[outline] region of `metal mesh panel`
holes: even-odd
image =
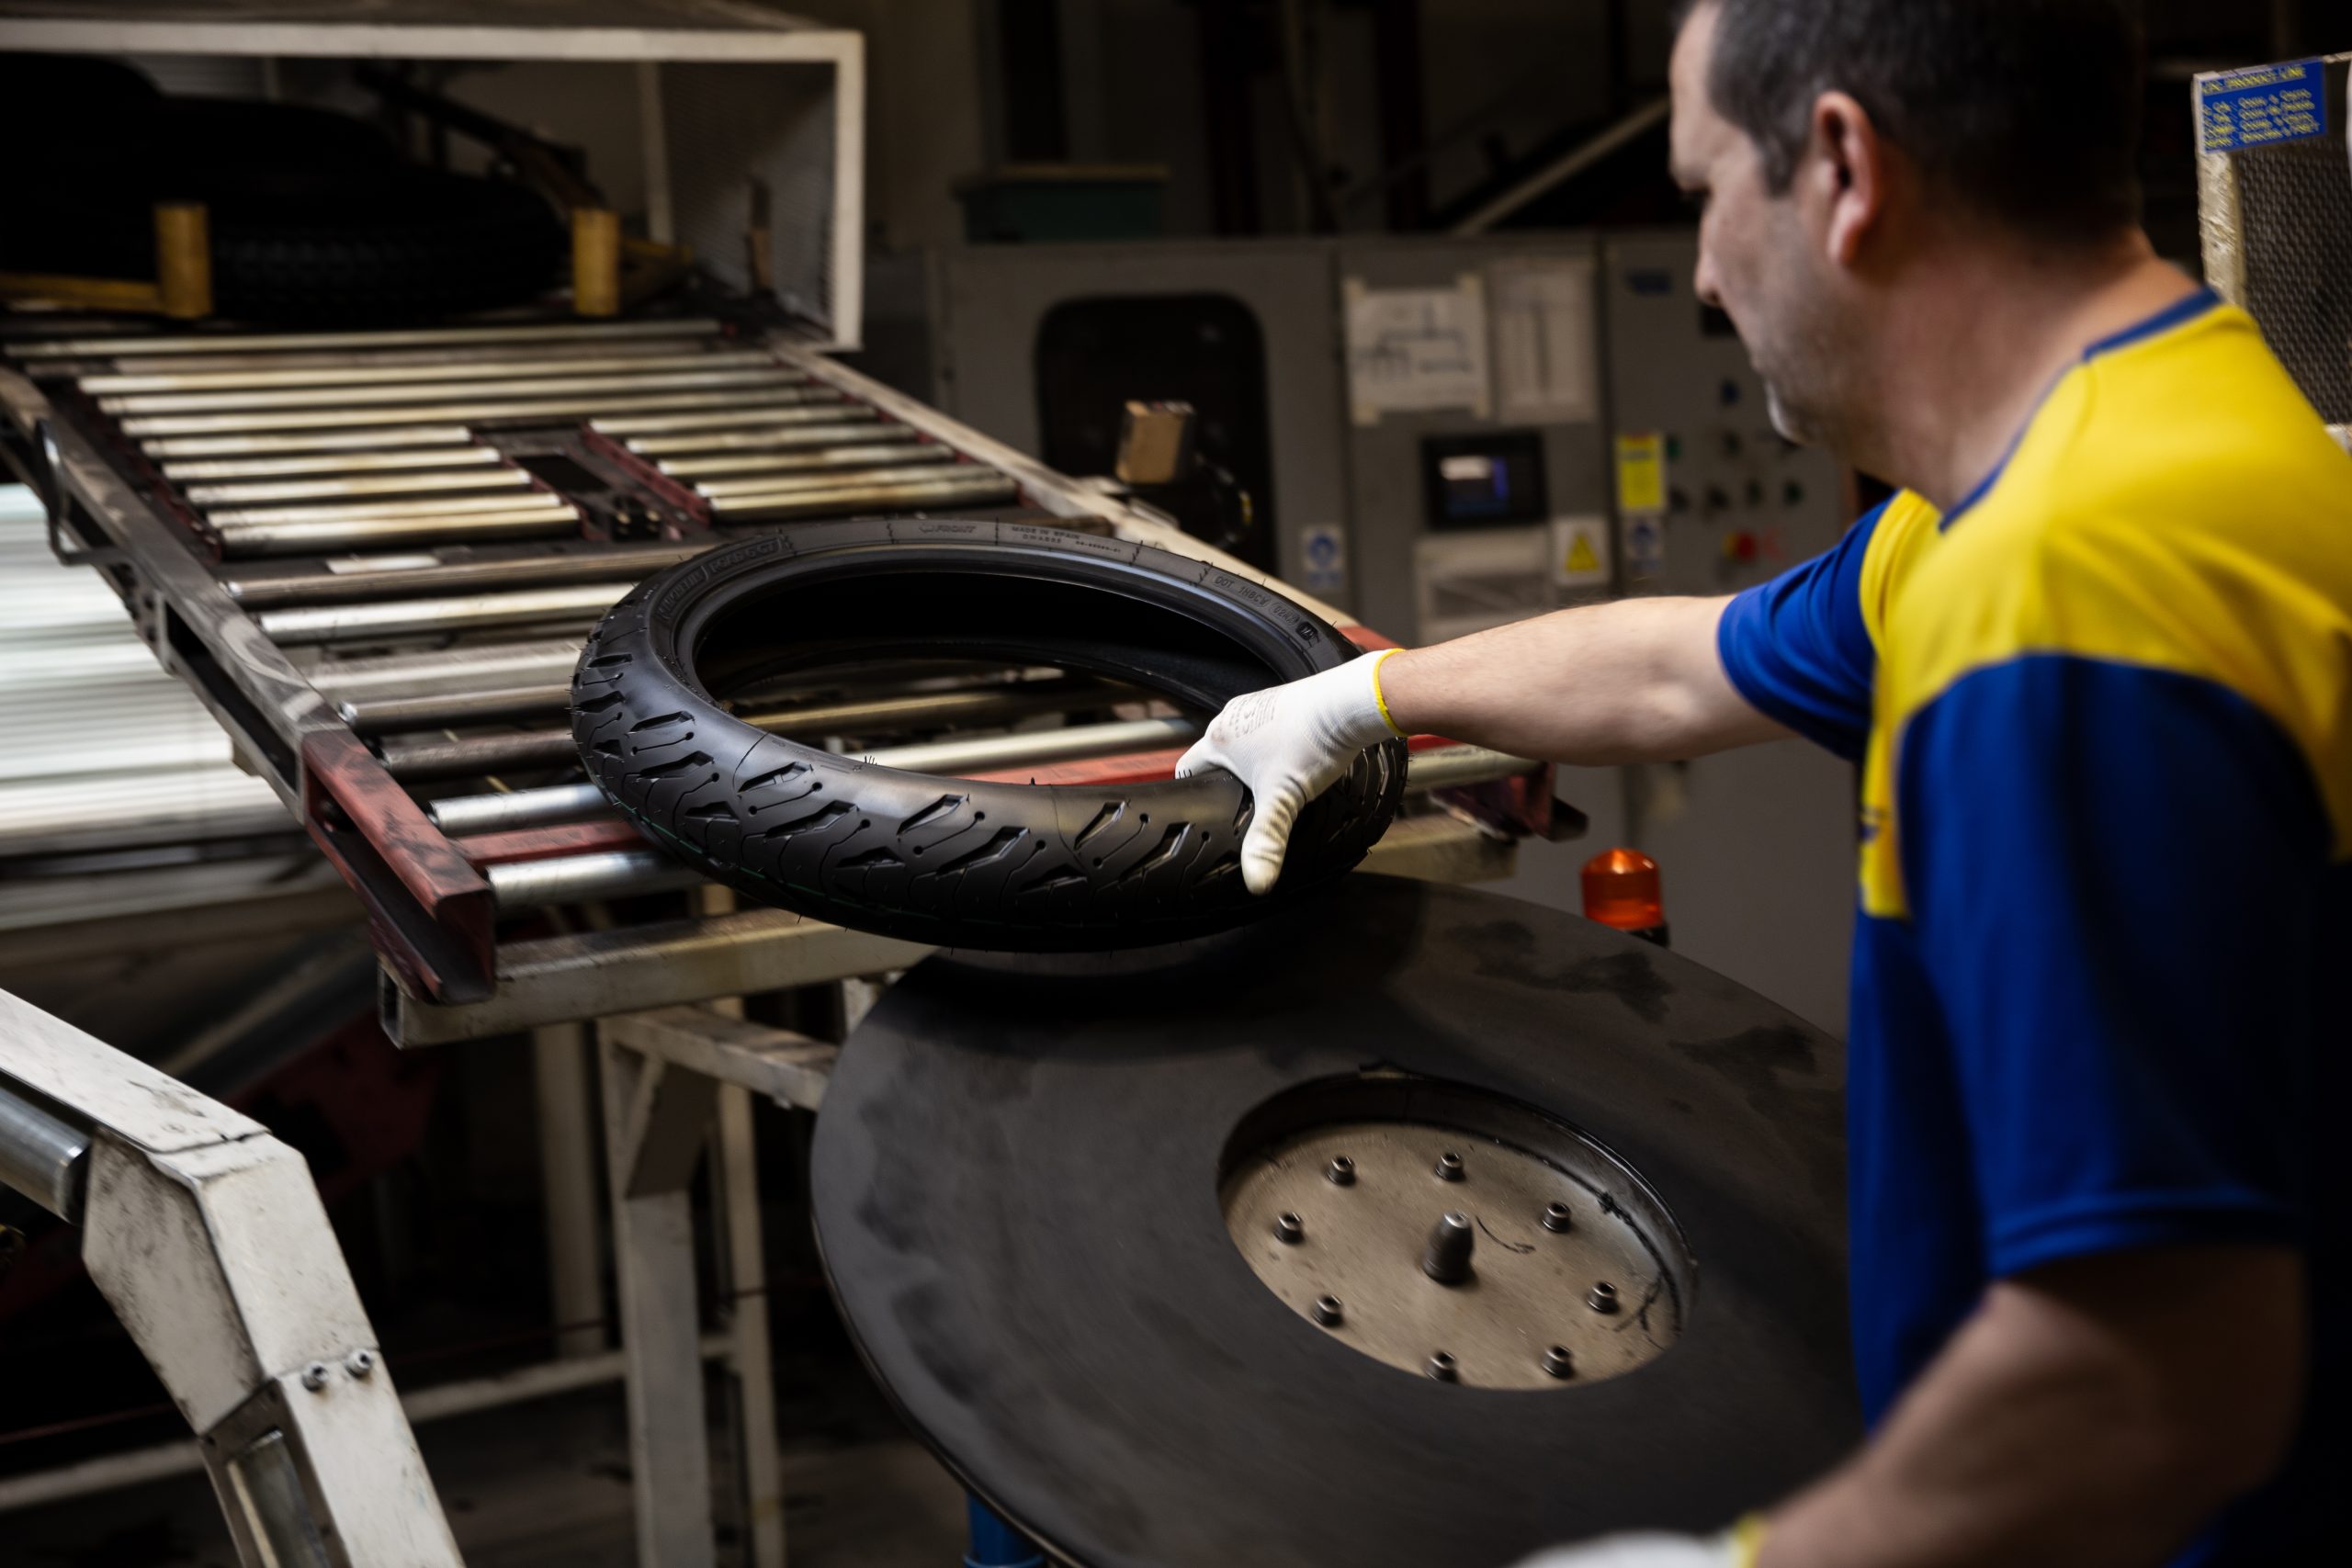
[[[765,185],[768,200],[772,274],[777,297],[795,313],[834,332],[853,327],[835,320],[835,281],[831,276],[835,140],[834,76],[831,65],[672,63],[662,68],[662,96],[676,239],[693,249],[699,263],[734,288],[751,287],[748,235],[755,180]]]
[[[2327,74],[2331,132],[2322,137],[2227,153],[2222,177],[2203,182],[2209,271],[2217,286],[2253,314],[2272,346],[2328,423],[2352,424],[2352,167],[2344,136],[2347,55],[2330,61]]]

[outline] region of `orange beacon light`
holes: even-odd
[[[1656,861],[1639,852],[1620,848],[1604,852],[1584,864],[1581,874],[1583,908],[1587,919],[1664,946],[1669,945],[1659,869]]]

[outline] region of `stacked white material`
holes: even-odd
[[[124,605],[91,569],[62,566],[52,557],[39,502],[22,487],[0,486],[0,859],[213,840],[289,830],[292,821],[267,784],[237,766],[226,734],[185,686],[164,672],[130,622]]]

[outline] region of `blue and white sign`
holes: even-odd
[[[2198,85],[2201,151],[2209,155],[2324,136],[2329,129],[2324,61],[2314,59],[2226,72],[2201,78]]]
[[[1326,525],[1308,528],[1304,533],[1301,548],[1304,568],[1302,587],[1310,594],[1337,594],[1344,592],[1346,577],[1346,555],[1343,536],[1338,527]]]
[[[1637,581],[1648,581],[1656,579],[1663,570],[1665,556],[1664,518],[1654,514],[1634,514],[1624,520],[1625,564],[1629,579]]]

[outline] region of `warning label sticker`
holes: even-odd
[[[1551,563],[1554,584],[1564,589],[1600,588],[1611,586],[1610,542],[1608,520],[1594,515],[1555,518],[1551,524],[1552,538]]]
[[[2207,153],[2218,153],[2323,136],[2328,128],[2324,61],[2311,60],[2221,73],[2199,79],[2198,90],[2201,151]]]
[[[1619,506],[1625,513],[1661,511],[1666,508],[1665,436],[1658,433],[1621,434],[1616,440],[1616,461]]]

